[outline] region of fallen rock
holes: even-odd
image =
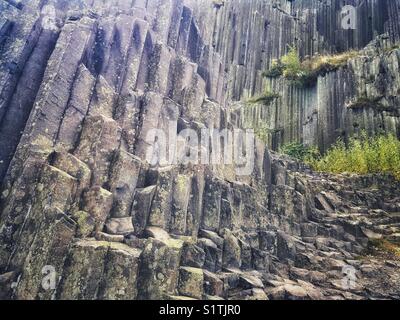
[[[199,299],[201,299],[203,294],[203,287],[204,277],[203,270],[197,268],[185,267],[181,267],[179,270],[179,275],[178,290],[181,295],[187,296]]]
[[[114,235],[127,235],[134,232],[134,230],[131,217],[126,217],[128,218],[114,218],[110,219],[107,221],[105,226],[107,233]]]
[[[191,243],[186,242],[183,246],[182,253],[181,265],[184,266],[192,267],[197,268],[203,268],[205,261],[205,251],[200,247]]]

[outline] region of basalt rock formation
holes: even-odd
[[[396,0],[227,0],[223,1],[207,0],[47,0],[0,0],[0,298],[8,299],[343,299],[400,298],[400,261],[391,250],[377,250],[371,243],[387,245],[400,241],[400,183],[389,176],[330,175],[314,172],[305,165],[274,152],[283,142],[297,141],[318,145],[322,151],[343,135],[347,137],[363,129],[372,134],[381,131],[400,134],[399,71],[400,51],[396,45],[400,39],[400,2]],[[231,164],[203,164],[150,166],[145,160],[148,147],[147,134],[153,129],[170,130],[170,122],[177,124],[173,130],[237,129],[266,124],[270,130],[267,144],[257,140],[254,147],[255,158],[253,174],[241,176]],[[270,79],[263,76],[274,60],[287,53],[287,45],[296,45],[302,57],[358,50],[360,54],[338,69],[320,76],[312,87],[298,88],[282,77]],[[343,2],[355,6],[358,27],[354,30],[343,30],[340,21]],[[269,105],[246,105],[245,99],[263,92],[266,85],[281,96]],[[356,108],[348,107],[361,96],[377,102]]]

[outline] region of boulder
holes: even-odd
[[[201,299],[203,294],[203,287],[204,277],[203,270],[196,268],[186,267],[182,267],[179,269],[179,273],[178,292],[182,295],[187,296],[199,299]]]
[[[134,230],[131,217],[126,217],[128,218],[115,218],[109,219],[105,225],[105,230],[106,228],[107,233],[114,235],[127,235],[134,232]]]
[[[203,268],[205,261],[205,257],[206,255],[204,250],[200,247],[196,245],[191,243],[185,242],[185,243],[182,250],[182,254],[181,265],[184,266],[192,267],[197,268]]]

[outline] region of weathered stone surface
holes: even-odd
[[[178,290],[181,295],[183,295],[195,298],[200,299],[202,298],[203,290],[203,284],[204,278],[203,271],[200,269],[188,267],[181,267],[179,270],[179,275]]]
[[[115,218],[121,218],[129,216],[132,205],[133,198],[136,188],[138,177],[140,176],[141,162],[138,158],[128,153],[121,151],[119,151],[115,156],[111,166],[109,184],[114,196],[114,200],[112,212],[112,216]]]
[[[153,199],[148,222],[149,225],[163,228],[167,230],[168,229],[171,216],[172,198],[172,189],[175,173],[174,169],[170,167],[158,170],[158,186],[155,194]]]
[[[223,251],[222,262],[223,267],[228,268],[240,268],[241,264],[241,248],[239,242],[239,240],[229,232],[226,232],[224,239]]]
[[[65,172],[78,180],[79,186],[77,192],[79,193],[83,191],[83,189],[89,187],[90,183],[91,176],[91,172],[87,165],[69,153],[63,152],[56,152],[53,156],[53,166]]]
[[[26,151],[26,147],[30,148],[30,143],[32,143],[40,137],[52,142],[56,139],[64,112],[67,105],[77,69],[87,47],[90,42],[90,36],[94,26],[94,21],[85,16],[82,20],[65,25],[57,41],[57,43],[48,61],[46,70],[44,73],[41,85],[37,92],[36,99],[28,119],[26,119],[26,128],[29,133],[22,136],[20,146],[16,152],[26,160],[26,155],[30,155]],[[24,42],[30,38],[21,40]]]
[[[109,244],[106,242],[100,242],[89,240],[82,240],[75,244],[71,252],[68,262],[67,267],[64,272],[65,274],[63,278],[62,287],[59,298],[68,300],[83,299],[92,300],[98,298],[97,293],[102,280],[104,264],[109,248]]]
[[[64,216],[64,212],[66,212],[71,205],[74,199],[77,182],[75,178],[56,168],[46,164],[41,172],[41,176],[39,181],[34,181],[35,185],[34,197],[27,202],[28,206],[25,210],[22,203],[16,202],[15,212],[12,214],[16,214],[18,219],[13,221],[10,226],[4,225],[3,230],[5,236],[11,236],[14,232],[18,232],[18,237],[16,237],[9,248],[12,260],[10,266],[13,270],[16,267],[21,267],[29,254],[31,254],[31,248],[35,240],[40,241],[48,240],[51,244],[53,240],[51,236],[47,239],[46,230],[48,231],[54,227],[55,223],[52,218],[56,220],[59,215]],[[24,196],[25,185],[18,191],[23,193],[18,196]],[[31,230],[39,232],[37,237]],[[7,218],[14,218],[11,214]],[[69,221],[67,216],[65,220]]]
[[[220,223],[221,203],[222,192],[221,187],[221,182],[215,179],[208,177],[207,178],[205,183],[205,187],[203,199],[203,206],[202,225],[201,223],[202,228],[207,230],[214,231],[219,230]]]
[[[209,239],[201,238],[198,240],[198,244],[205,252],[205,261],[204,268],[212,272],[220,271],[222,266],[222,249],[220,248],[212,241]]]
[[[204,266],[205,260],[205,253],[203,249],[196,245],[191,243],[186,242],[184,245],[182,250],[182,254],[181,265],[184,266],[192,267],[197,268],[201,268]]]
[[[96,221],[94,217],[93,217],[88,213],[84,211],[76,211],[72,214],[72,218],[77,224],[77,236],[80,237],[85,238],[90,236],[95,229],[96,225]]]
[[[92,171],[94,178],[91,184],[103,186],[108,181],[110,166],[112,162],[115,150],[118,149],[121,131],[116,122],[112,118],[108,118],[102,115],[88,116],[84,122],[79,144],[74,153],[74,155],[87,164]]]
[[[264,285],[260,278],[250,274],[244,274],[239,277],[239,286],[244,289],[262,288],[265,286]]]
[[[58,142],[68,150],[73,150],[78,140],[82,125],[82,123],[88,111],[92,93],[95,82],[95,78],[85,66],[82,63],[79,67],[72,91],[71,96],[62,121],[57,138]]]
[[[142,103],[143,107],[140,132],[137,143],[135,147],[135,153],[140,159],[149,161],[147,154],[148,150],[147,149],[152,141],[148,142],[147,140],[150,130],[158,129],[159,125],[160,112],[162,108],[163,100],[161,95],[153,92],[149,92],[144,95]]]
[[[204,293],[213,296],[223,296],[224,285],[222,280],[217,277],[216,274],[214,274],[206,270],[203,271],[204,277]]]
[[[134,230],[131,217],[126,217],[128,218],[113,218],[108,220],[105,225],[105,228],[108,233],[115,235],[128,235],[128,234],[133,232]]]
[[[136,296],[136,283],[138,260],[140,253],[139,251],[122,244],[90,240],[82,240],[75,244],[72,250],[68,263],[67,272],[62,282],[61,299],[134,299]]]
[[[105,222],[111,209],[112,203],[112,194],[106,190],[100,187],[94,187],[84,193],[83,198],[83,207],[84,211],[88,212],[91,217],[95,220],[95,231],[102,231]]]
[[[108,83],[106,79],[100,76],[97,81],[94,91],[90,106],[89,107],[89,111],[91,115],[102,115],[109,118],[112,118],[114,113],[114,109],[116,94],[112,87]]]
[[[277,256],[281,259],[295,259],[296,255],[296,250],[295,243],[294,239],[287,235],[281,232],[280,231],[277,235]]]
[[[57,276],[61,271],[64,265],[67,254],[72,240],[75,234],[75,223],[61,212],[55,212],[47,211],[38,231],[38,235],[32,243],[25,261],[24,270],[19,280],[15,295],[18,299],[26,300],[37,299],[49,300],[55,296],[55,288],[46,288],[43,284],[43,277],[49,273],[54,272],[56,273],[53,279],[57,287],[59,283]]]
[[[9,33],[23,33],[18,35],[12,51],[5,50],[0,75],[0,119],[2,122],[0,129],[0,143],[2,147],[0,151],[0,177],[4,176],[19,142],[25,126],[30,114],[38,92],[43,79],[48,60],[53,50],[58,36],[58,32],[49,30],[44,30],[41,32],[38,28],[31,30],[28,28],[35,28],[36,24],[33,19],[29,18],[16,24],[11,20],[4,20],[0,18],[5,24],[0,24],[4,33],[0,38],[0,44],[1,46],[14,37],[9,37]],[[27,30],[24,27],[20,29],[20,24],[28,26]],[[27,32],[32,32],[27,38]],[[10,80],[18,77],[18,82],[15,80]],[[22,55],[20,50],[26,51]]]
[[[25,5],[0,0],[0,299],[140,299],[207,300],[234,299],[399,299],[400,282],[398,257],[394,253],[399,243],[399,183],[394,178],[378,174],[369,176],[335,175],[313,172],[308,166],[271,151],[293,141],[316,146],[323,152],[341,136],[344,140],[365,130],[369,136],[382,132],[399,135],[399,39],[399,0],[354,2],[362,28],[344,31],[338,20],[343,1],[234,0],[218,3],[212,0],[84,1],[48,0],[57,11],[56,25],[47,25],[41,13],[43,1],[23,1]],[[172,136],[184,129],[193,129],[199,134],[205,129],[238,129],[253,128],[261,137],[247,153],[254,153],[254,170],[246,176],[239,176],[234,165],[217,163],[177,164],[173,151],[181,152],[186,142],[181,137],[175,144]],[[308,86],[298,87],[283,77],[265,77],[274,59],[281,58],[294,43],[301,57],[338,53],[355,48],[359,54],[340,67],[325,72]],[[41,286],[46,266],[55,267],[55,290],[46,290]],[[280,95],[269,104],[245,102],[267,91]],[[162,139],[149,140],[149,135],[155,129],[166,134],[167,159],[162,159]],[[357,285],[347,290],[342,280],[354,267]],[[354,102],[361,98],[374,102],[354,108]],[[216,144],[211,144],[198,151],[216,153]]]
[[[137,189],[135,194],[133,203],[132,208],[132,216],[135,234],[141,234],[144,230],[147,225],[152,203],[157,187],[158,186],[152,186],[142,189]]]
[[[187,212],[190,198],[192,180],[190,176],[182,175],[178,175],[175,179],[174,183],[172,201],[172,211],[170,227],[170,231],[171,233],[183,235],[186,234],[187,224]]]
[[[1,294],[0,297],[3,301],[9,299],[12,294],[12,289],[13,291],[12,284],[17,280],[16,273],[14,272],[7,272],[9,273],[1,274],[0,277],[0,290]]]
[[[150,239],[146,244],[140,259],[141,261],[139,269],[138,284],[138,299],[163,299],[169,294],[175,294],[179,276],[179,267],[181,255],[181,251],[183,242],[171,239],[162,241]]]
[[[200,227],[200,223],[203,207],[203,196],[205,184],[202,170],[198,170],[195,174],[192,179],[191,193],[190,195],[187,215],[186,224],[186,235],[196,237],[198,233]]]
[[[111,243],[107,254],[103,278],[103,282],[99,291],[99,299],[114,300],[132,300],[137,298],[137,282],[138,270],[140,251],[122,244],[115,243]]]
[[[124,243],[125,237],[122,235],[115,235],[109,234],[102,232],[97,232],[95,235],[95,239],[99,241],[112,242]]]
[[[230,299],[237,300],[269,300],[267,294],[261,289],[248,289],[250,290],[245,290],[240,292],[237,294],[230,297]]]

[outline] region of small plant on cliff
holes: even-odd
[[[266,106],[270,105],[272,102],[280,97],[280,95],[272,92],[267,89],[264,93],[258,96],[251,98],[247,101],[250,104],[262,104]]]
[[[370,98],[365,96],[362,96],[351,102],[347,105],[347,108],[354,110],[371,109],[375,109],[373,110],[380,111],[395,112],[399,109],[393,106],[387,106],[383,105],[380,101],[382,99],[378,97],[374,97]]]
[[[400,247],[398,243],[394,243],[388,240],[384,239],[373,239],[369,241],[367,249],[365,253],[368,255],[376,256],[377,255],[383,255],[390,259],[394,259],[399,260],[400,258]]]
[[[293,79],[293,80],[303,76],[307,71],[307,70],[303,68],[298,51],[297,51],[296,47],[291,47],[290,46],[289,51],[286,55],[281,58],[281,62],[283,66],[283,75],[288,79]]]
[[[303,144],[294,142],[295,143],[292,143],[286,144],[281,147],[280,152],[294,158],[304,162],[309,162],[307,161],[319,159],[320,155],[319,151],[316,147],[312,146],[307,146]]]
[[[351,173],[362,174],[381,173],[390,174],[400,180],[400,141],[393,135],[383,135],[375,137],[368,137],[365,133],[359,138],[351,138],[347,145],[342,141],[338,141],[333,147],[332,146],[322,158],[313,158],[306,160],[315,170],[324,172],[339,173]]]
[[[283,75],[284,66],[280,60],[274,60],[271,65],[270,69],[262,73],[263,77],[271,78],[275,78],[279,77]]]
[[[272,67],[266,74],[278,75],[280,73],[287,79],[295,85],[300,87],[304,87],[311,84],[316,80],[315,76],[312,72],[309,65],[305,63],[302,63],[297,49],[296,47],[289,47],[288,53],[279,60]]]
[[[371,108],[375,108],[379,103],[379,98],[369,98],[365,96],[361,96],[363,97],[359,97],[355,100],[350,103],[347,107],[350,109],[358,109]]]
[[[354,58],[360,55],[360,53],[352,50],[353,51],[349,51],[333,55],[318,55],[304,61],[303,65],[311,71],[311,72],[319,74],[324,74],[324,73],[336,70],[346,65],[350,59]]]

